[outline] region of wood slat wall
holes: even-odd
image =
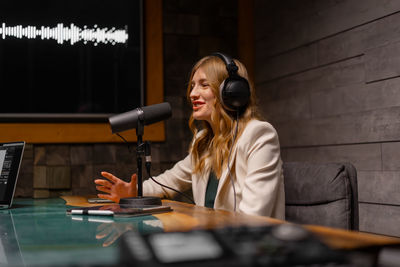
[[[276,128],[280,137],[283,161],[335,162],[346,161],[353,163],[358,170],[360,221],[360,230],[396,236],[400,236],[400,228],[396,227],[400,214],[400,28],[400,1],[367,0],[362,2],[353,0],[335,1],[311,1],[273,0],[269,1],[255,0],[255,82],[263,114]]]

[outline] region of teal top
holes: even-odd
[[[211,208],[213,208],[217,191],[219,181],[213,171],[210,172],[210,173],[208,182],[206,190],[205,199],[205,206]]]

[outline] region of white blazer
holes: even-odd
[[[266,122],[257,120],[253,120],[248,123],[233,149],[230,161],[231,172],[226,168],[220,177],[216,196],[214,204],[214,209],[234,210],[249,214],[267,216],[281,219],[285,219],[285,203],[284,182],[282,170],[282,162],[280,156],[280,148],[278,136],[272,125]],[[173,168],[154,178],[161,183],[180,191],[185,191],[192,188],[194,200],[197,205],[204,206],[205,202],[205,196],[210,170],[206,170],[201,173],[192,174],[192,158],[190,153],[186,158],[175,164]],[[158,196],[164,198],[172,198],[176,193],[173,191],[160,186],[150,180],[146,180],[143,185],[143,195]],[[236,210],[234,206],[234,193],[231,182],[230,175],[233,180],[236,193]]]

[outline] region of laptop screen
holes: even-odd
[[[25,144],[25,142],[15,142],[11,143],[0,143],[0,207],[10,207],[11,205],[17,182],[18,175],[23,153]]]

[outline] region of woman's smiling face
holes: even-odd
[[[191,83],[191,88],[190,97],[192,105],[193,113],[193,118],[197,120],[207,120],[211,125],[211,115],[214,109],[214,105],[216,98],[214,94],[210,84],[204,72],[201,67],[194,73]]]

